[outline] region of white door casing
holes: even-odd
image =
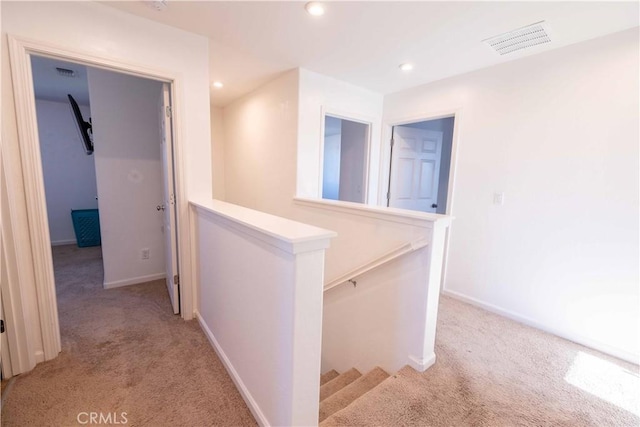
[[[389,197],[389,206],[392,207],[436,213],[437,204],[443,132],[413,128],[402,126],[394,126],[393,131],[393,140]]]
[[[11,358],[9,350],[8,334],[6,330],[1,334],[0,349],[0,368],[2,375],[2,379],[5,380],[12,377]],[[4,313],[4,303],[0,291],[0,319],[2,319],[4,323],[5,328],[7,328],[8,324],[5,318]]]
[[[163,229],[165,242],[166,283],[174,314],[178,314],[180,310],[178,261],[176,223],[174,174],[173,153],[173,144],[170,90],[168,83],[164,83],[162,92],[160,105],[161,125],[161,146],[163,169],[163,203],[160,207],[164,217],[164,225]]]
[[[12,316],[12,329],[15,333],[15,342],[9,337],[13,374],[29,371],[38,362],[55,358],[61,349],[60,333],[47,219],[37,126],[30,60],[32,54],[51,57],[170,83],[172,99],[176,99],[176,93],[182,93],[181,77],[166,70],[139,64],[129,61],[124,62],[87,52],[79,51],[69,46],[58,46],[45,42],[26,39],[7,34],[13,87],[17,129],[20,151],[14,158],[20,159],[20,178],[12,175],[6,177],[8,188],[24,188],[24,204],[28,215],[16,215],[9,225],[15,245],[19,253],[30,252],[31,257],[21,256],[14,259],[18,276],[6,285],[11,297],[4,300],[6,316]],[[194,295],[191,279],[194,269],[191,259],[193,233],[181,233],[179,243],[183,287],[180,288],[181,317],[187,320],[193,319]],[[22,275],[31,271],[36,277],[32,280],[37,296],[37,311],[34,318],[40,323],[43,351],[38,351],[32,347],[38,343],[29,336],[29,327],[14,315],[27,312],[20,297],[21,293]],[[175,157],[174,172],[178,194],[185,194],[184,164],[185,148],[182,142],[182,120],[181,109],[173,105],[173,123]],[[177,223],[181,229],[188,230],[189,210],[186,198],[176,199]],[[17,198],[10,193],[9,202]]]

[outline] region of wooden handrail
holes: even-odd
[[[356,277],[408,253],[410,253],[427,246],[428,242],[425,238],[417,241],[406,243],[390,251],[371,261],[352,270],[347,273],[340,276],[324,284],[324,292],[330,289],[352,280]]]

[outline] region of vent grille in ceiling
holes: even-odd
[[[485,40],[483,41],[501,55],[509,54],[516,51],[551,42],[550,37],[545,27],[545,22],[543,21],[524,27]]]
[[[161,12],[167,9],[168,5],[168,0],[149,0],[151,1],[147,1],[147,4],[154,9],[160,12]]]
[[[56,70],[59,75],[65,77],[74,77],[77,75],[76,74],[74,70],[58,67],[56,67]]]

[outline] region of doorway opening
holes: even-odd
[[[75,243],[67,212],[79,209],[99,211],[100,233],[93,246],[102,242],[104,269],[104,288],[112,288],[166,278],[175,314],[179,309],[177,265],[174,182],[169,88],[167,84],[154,80],[33,55],[32,61],[41,153],[51,243]],[[70,116],[65,100],[75,104],[74,98],[67,92],[74,92],[82,104],[89,121],[83,123],[83,115]],[[89,150],[82,140],[87,138],[82,134],[85,126],[92,129],[93,139]],[[73,127],[80,133],[76,151],[73,146]],[[78,246],[82,246],[74,223]]]
[[[170,133],[171,149],[175,150],[174,163],[174,175],[175,191],[167,200],[175,205],[177,226],[175,230],[179,239],[181,284],[176,290],[176,300],[182,319],[189,320],[194,316],[192,269],[190,251],[192,237],[188,225],[189,206],[186,198],[185,159],[188,152],[183,141],[181,105],[182,81],[180,75],[159,66],[159,61],[153,61],[145,65],[125,55],[120,61],[67,47],[8,35],[8,41],[15,108],[17,137],[19,142],[19,150],[12,153],[20,160],[19,174],[4,174],[3,197],[7,196],[11,200],[24,194],[23,205],[17,208],[11,222],[4,235],[15,248],[15,267],[8,271],[15,279],[8,282],[3,290],[5,301],[7,329],[10,333],[13,375],[24,372],[34,367],[37,363],[55,358],[61,350],[60,330],[43,178],[32,75],[31,60],[32,56],[41,56],[94,67],[98,70],[111,71],[124,75],[140,77],[162,83],[164,92],[169,94],[172,105],[163,110],[170,114],[166,121],[171,125],[165,127]],[[21,314],[28,312],[20,296],[23,284],[35,292],[33,308],[30,315],[40,328],[30,326]],[[42,350],[33,351],[33,346],[42,344]],[[19,275],[23,270],[34,274]]]
[[[387,199],[387,206],[392,207],[433,213],[444,214],[448,212],[451,170],[455,115],[392,126],[392,132]]]
[[[161,81],[42,56],[30,55],[38,130],[40,155],[46,205],[46,217],[51,245],[58,309],[69,302],[67,296],[82,294],[82,288],[93,291],[151,282],[165,282],[169,293],[172,313],[178,314],[180,309],[177,260],[176,196],[174,171],[170,84]],[[74,272],[82,275],[84,282],[73,279]]]
[[[95,158],[93,154],[92,118],[86,66],[33,55],[31,61],[41,163],[58,307],[61,312],[68,311],[67,300],[79,300],[77,293],[93,287],[101,287],[104,281]]]

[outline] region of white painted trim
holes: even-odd
[[[12,389],[16,379],[15,377],[5,377],[7,378],[3,378],[3,380],[7,380],[8,378],[8,382],[5,387],[5,388],[2,393],[0,400],[0,407],[5,407],[5,402],[11,392]]]
[[[33,369],[37,363],[34,354],[33,344],[29,337],[27,322],[28,320],[25,316],[25,311],[22,311],[23,303],[22,288],[17,284],[24,283],[26,272],[23,268],[27,262],[28,256],[21,256],[22,251],[28,251],[23,240],[16,242],[14,236],[10,241],[6,236],[15,232],[7,233],[0,226],[0,265],[5,264],[5,269],[0,271],[0,283],[2,298],[3,317],[6,323],[6,335],[11,361],[11,372],[13,376]],[[16,257],[14,270],[10,271],[6,245],[12,244]],[[25,221],[23,216],[16,217],[14,204],[9,203],[11,221]],[[7,191],[9,197],[12,189],[9,185]],[[4,171],[8,169],[2,164]]]
[[[198,247],[197,220],[197,215],[196,208],[193,204],[189,204],[188,209],[188,229],[186,230],[189,234],[190,244],[190,253],[194,257],[194,261],[190,267],[190,272],[193,294],[192,300],[193,302],[192,312],[194,317],[196,317],[197,311],[200,306],[200,282],[199,267],[195,258],[198,253]]]
[[[0,318],[5,323],[6,333],[0,334],[0,371],[3,381],[13,377],[13,373],[11,355],[9,352],[9,340],[8,333],[11,326],[4,312],[4,304],[2,296],[2,292],[0,292]],[[2,277],[3,272],[1,267],[5,264],[0,261],[0,277]],[[2,234],[0,229],[0,247],[2,244]]]
[[[452,216],[454,200],[454,193],[456,177],[458,153],[459,151],[460,132],[463,115],[463,108],[458,108],[452,112],[454,119],[454,124],[452,136],[452,142],[450,164],[447,203],[445,213]]]
[[[444,215],[379,206],[367,205],[357,203],[320,199],[313,199],[294,197],[294,203],[301,206],[324,209],[341,213],[374,218],[384,221],[395,222],[427,228],[432,228],[435,223],[448,225],[454,218],[450,216]]]
[[[424,359],[411,355],[409,357],[408,365],[412,367],[415,370],[419,372],[423,372],[436,363],[436,357],[435,353],[431,353],[428,358]]]
[[[160,273],[132,278],[109,282],[104,282],[103,285],[104,289],[110,289],[127,286],[139,284],[157,280],[166,278],[166,273]]]
[[[548,326],[533,319],[482,301],[455,291],[444,289],[442,293],[453,298],[493,313],[562,338],[567,340],[602,352],[637,365],[640,361],[640,356],[633,354],[621,349],[608,345],[596,340]]]
[[[60,246],[73,244],[77,244],[77,240],[75,239],[66,239],[68,240],[63,240],[51,241],[51,246]]]
[[[29,43],[8,35],[9,50],[14,93],[14,97],[23,173],[24,188],[27,210],[29,237],[33,261],[37,299],[45,360],[52,360],[61,350],[60,330],[58,320],[57,305],[49,229],[44,188],[44,183],[39,145],[31,64],[29,57]],[[20,230],[13,221],[12,224],[15,238],[20,238]]]
[[[8,41],[14,92],[14,99],[18,128],[24,187],[28,217],[12,221],[12,230],[16,240],[30,243],[36,280],[35,286],[38,300],[38,312],[41,325],[45,360],[49,360],[57,356],[61,349],[55,286],[43,180],[35,108],[35,97],[33,91],[30,55],[34,54],[105,69],[171,84],[174,116],[174,150],[176,193],[178,209],[177,216],[179,243],[179,260],[181,279],[181,315],[186,320],[193,319],[193,297],[191,275],[191,248],[188,217],[188,206],[184,173],[185,165],[181,116],[181,109],[176,100],[181,99],[181,78],[166,70],[159,70],[103,56],[96,56],[89,52],[74,51],[72,47],[62,47],[43,42],[7,35]],[[23,312],[22,304],[12,307],[13,312]],[[21,283],[12,283],[9,285],[18,288]],[[25,229],[30,231],[27,236],[21,231]],[[16,183],[8,182],[9,186]]]
[[[7,36],[10,41],[14,42],[28,55],[34,54],[41,56],[57,59],[61,59],[91,67],[97,67],[110,70],[121,73],[154,80],[167,83],[173,83],[176,78],[174,74],[166,70],[159,70],[140,65],[122,61],[106,56],[97,56],[90,52],[75,51],[66,47],[62,47],[39,40],[35,40],[9,34]]]
[[[208,218],[212,219],[221,225],[252,237],[291,254],[314,251],[320,249],[325,249],[329,247],[329,239],[338,235],[335,232],[251,209],[218,200],[211,200],[204,202],[190,202],[197,212]]]
[[[460,134],[463,112],[463,108],[457,108],[454,112],[454,125],[452,137],[451,157],[450,160],[449,179],[447,200],[446,213],[448,215],[453,215],[454,193],[456,178],[457,164],[459,148]],[[440,284],[440,288],[444,289],[448,270],[449,252],[449,248],[451,237],[452,227],[449,227],[446,231],[444,246],[442,273]]]
[[[380,158],[381,159],[379,180],[379,201],[386,204],[386,191],[388,191],[390,176],[390,171],[389,166],[391,159],[390,144],[385,143],[391,139],[393,127],[418,122],[436,120],[449,117],[454,117],[454,127],[453,127],[448,189],[447,193],[447,203],[445,214],[453,217],[453,211],[457,165],[458,160],[459,144],[463,111],[463,107],[454,107],[447,109],[420,113],[414,116],[404,117],[387,120],[383,122],[382,140]],[[446,232],[444,248],[442,271],[440,286],[442,290],[446,281],[448,261],[449,247],[452,230],[451,225]],[[387,183],[386,187],[381,184]]]
[[[243,398],[259,425],[264,426],[268,426],[269,425],[268,421],[262,412],[259,406],[245,385],[229,359],[204,320],[196,309],[195,315],[205,335],[216,352]]]
[[[178,244],[178,273],[180,277],[179,293],[180,297],[180,315],[185,321],[194,319],[195,301],[195,289],[197,285],[192,276],[192,262],[193,256],[191,240],[189,205],[187,194],[186,177],[186,162],[185,147],[182,141],[186,141],[182,120],[182,109],[175,101],[182,98],[178,94],[182,93],[182,83],[180,79],[175,78],[170,81],[172,115],[174,178],[174,188],[176,208],[176,217]]]

